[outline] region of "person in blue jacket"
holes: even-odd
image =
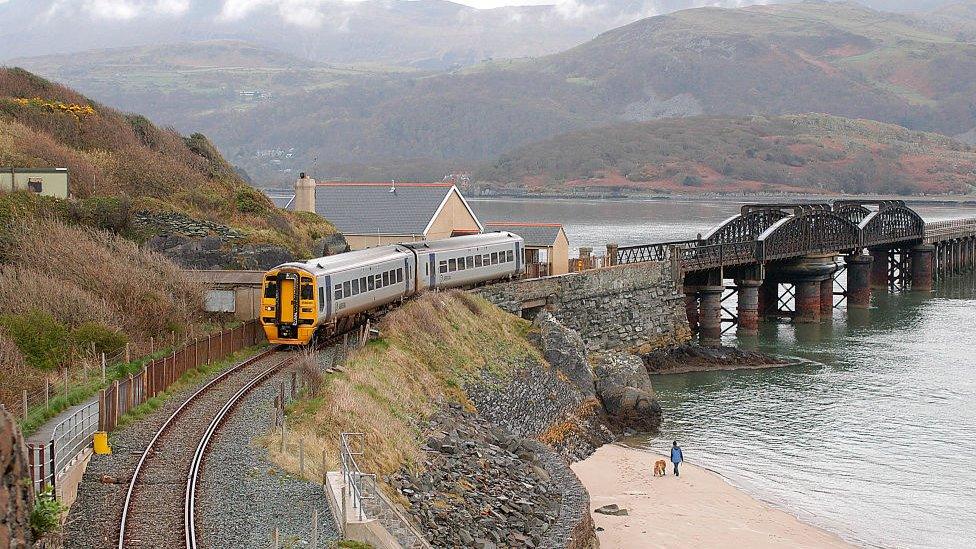
[[[679,465],[683,460],[683,454],[681,449],[678,445],[677,441],[673,441],[673,445],[671,451],[671,460],[673,464],[675,476],[679,476]]]

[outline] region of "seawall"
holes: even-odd
[[[476,291],[489,301],[508,312],[530,318],[541,308],[549,310],[557,320],[581,335],[588,351],[605,350],[622,350],[641,352],[682,343],[690,339],[691,335],[675,270],[670,262],[648,262],[637,264],[620,265],[557,276],[500,283]]]

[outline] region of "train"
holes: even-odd
[[[525,274],[524,240],[516,234],[501,231],[471,235],[381,246],[298,262],[285,263],[266,272],[264,277],[260,319],[269,343],[302,347],[322,336],[341,333],[364,320],[424,291],[472,287],[494,281],[518,278]]]

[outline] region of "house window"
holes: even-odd
[[[43,179],[39,178],[28,178],[28,189],[33,192],[38,193],[42,192],[43,183]]]

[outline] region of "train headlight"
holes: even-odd
[[[266,306],[263,308],[267,311],[274,311],[274,306]]]

